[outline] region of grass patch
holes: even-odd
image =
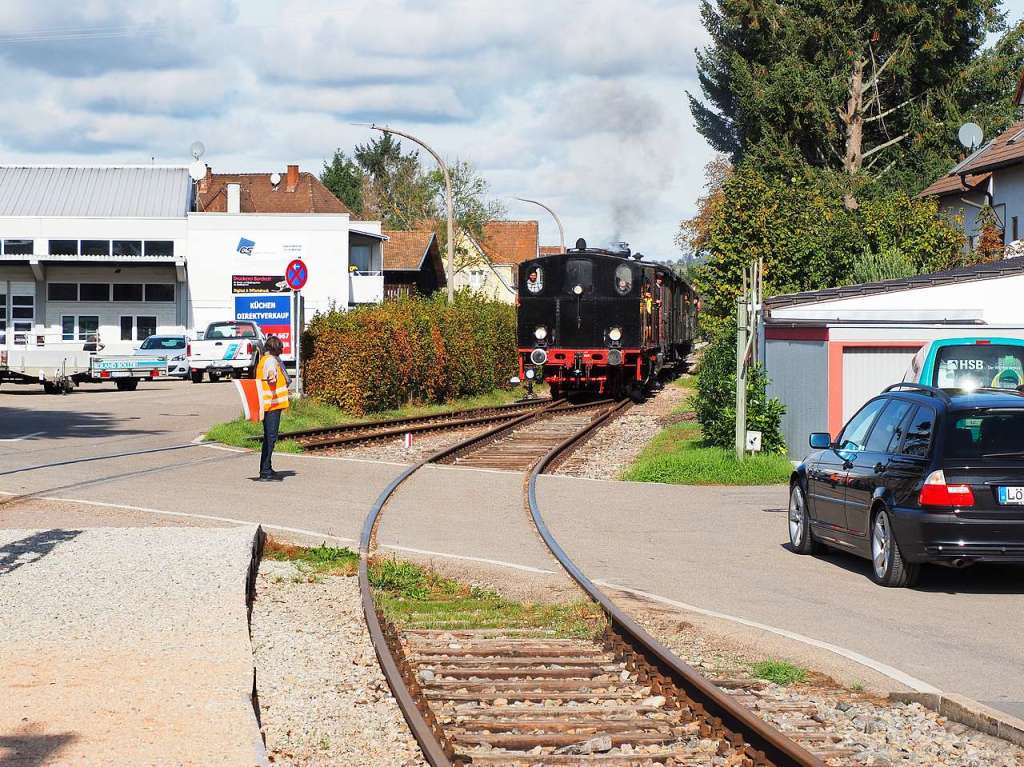
[[[391,558],[378,558],[369,567],[369,580],[375,591],[375,600],[388,619],[403,629],[466,629],[489,628],[543,629],[554,630],[555,636],[584,638],[595,636],[604,628],[605,620],[600,607],[588,601],[559,604],[538,604],[509,600],[492,590],[460,583],[421,566]]]
[[[510,390],[495,390],[486,394],[456,399],[442,405],[411,404],[399,409],[380,412],[356,417],[337,407],[324,404],[310,398],[293,401],[291,405],[282,415],[280,430],[285,432],[384,419],[423,416],[470,408],[491,407],[512,403],[523,396],[524,390],[518,387]],[[256,444],[250,437],[262,436],[262,423],[249,421],[240,416],[234,420],[213,425],[206,433],[207,440],[240,447],[253,448]],[[302,447],[295,441],[284,439],[278,442],[275,449],[279,452],[295,453],[302,452]],[[534,388],[540,396],[547,396],[547,386],[539,386]]]
[[[805,681],[808,674],[807,670],[785,661],[777,660],[766,660],[751,664],[751,672],[756,677],[782,686]]]
[[[278,541],[269,537],[264,544],[263,557],[277,561],[290,561],[295,563],[301,572],[307,575],[333,575],[352,576],[358,572],[359,554],[347,548],[328,547],[325,543],[315,547],[302,547]]]
[[[787,483],[792,473],[792,465],[784,455],[755,454],[742,461],[737,461],[733,452],[722,448],[703,446],[700,428],[695,422],[686,422],[671,426],[661,431],[644,450],[632,465],[623,472],[620,478],[629,481],[700,485],[766,485]],[[678,408],[676,413],[689,412],[688,405]]]

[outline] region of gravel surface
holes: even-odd
[[[671,414],[692,393],[670,382],[643,403],[633,406],[625,414],[606,425],[557,467],[553,473],[592,479],[608,479],[617,477],[634,462],[637,457],[661,429],[679,418]]]
[[[799,726],[796,720],[819,722],[830,737],[829,747],[848,750],[848,754],[826,761],[831,765],[855,765],[859,767],[935,767],[940,765],[954,767],[1024,767],[1024,749],[945,718],[919,704],[895,702],[867,691],[842,687],[824,675],[809,671],[806,682],[784,686],[754,679],[750,667],[753,662],[767,660],[726,640],[698,630],[681,618],[681,613],[670,608],[654,607],[628,604],[628,613],[684,660],[710,678],[749,682],[757,688],[750,691],[753,699],[747,701],[761,717],[783,730],[792,730]],[[808,707],[803,711],[771,711],[779,706]]]
[[[257,682],[262,726],[272,763],[300,767],[344,765],[348,767],[411,767],[425,764],[379,669],[363,620],[357,578],[327,575],[310,580],[293,563],[264,560],[261,564],[252,616],[252,635],[257,667]]]

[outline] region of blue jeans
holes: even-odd
[[[261,453],[260,476],[269,476],[273,473],[272,462],[272,455],[278,436],[282,410],[273,410],[265,412],[263,422],[264,436]]]

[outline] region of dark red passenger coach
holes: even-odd
[[[518,337],[520,378],[548,382],[554,397],[573,391],[587,391],[610,396],[629,395],[639,398],[663,366],[683,360],[692,349],[696,332],[698,299],[691,285],[665,265],[643,261],[630,253],[588,248],[583,240],[578,240],[576,248],[521,263],[518,276]]]

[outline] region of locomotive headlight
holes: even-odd
[[[583,287],[580,285],[575,285],[573,288],[573,293],[578,296],[582,294],[583,292]]]
[[[535,338],[540,341],[542,341],[547,337],[548,333],[547,329],[543,326],[538,326],[534,332]]]
[[[527,379],[532,380],[536,377],[536,373],[533,368],[529,368],[525,371],[525,375]]]
[[[609,329],[607,334],[609,339],[613,341],[617,342],[621,340],[622,334],[621,328],[617,327],[613,327]]]

